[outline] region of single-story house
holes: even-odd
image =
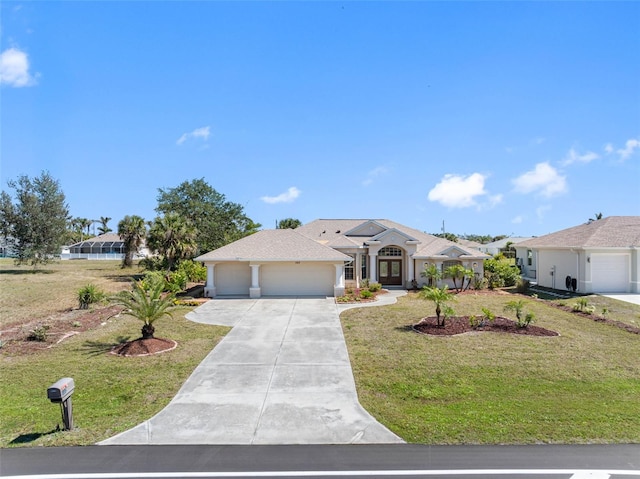
[[[320,219],[294,229],[263,230],[220,248],[197,257],[207,268],[206,296],[213,297],[220,295],[247,295],[254,297],[281,295],[311,295],[342,296],[346,286],[359,286],[364,279],[387,286],[410,288],[415,280],[419,286],[427,282],[420,274],[431,263],[443,269],[454,264],[460,264],[480,275],[484,273],[483,262],[488,256],[477,251],[388,220],[344,219]]]
[[[555,289],[570,289],[586,293],[640,293],[640,216],[611,216],[522,242],[516,245],[517,263],[521,269],[523,277],[535,281],[538,285]]]
[[[124,257],[124,242],[117,233],[106,233],[62,248],[61,259],[65,260],[72,259],[105,260],[122,260]],[[143,245],[136,257],[145,257],[149,255],[148,249]]]
[[[531,237],[506,237],[506,238],[488,243],[480,245],[479,250],[487,254],[494,256],[498,254],[508,246],[506,245],[511,245],[515,247],[518,243],[531,239]]]

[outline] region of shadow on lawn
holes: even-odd
[[[107,342],[89,341],[85,341],[83,345],[83,349],[86,355],[91,356],[98,356],[109,352],[116,346],[129,342],[132,338],[129,336],[119,336],[116,338],[116,342],[112,342],[106,343]]]
[[[52,274],[56,272],[52,270],[28,269],[20,270],[22,269],[9,269],[7,270],[0,270],[0,275],[24,275],[47,274]]]
[[[18,436],[9,442],[10,445],[26,444],[35,441],[41,437],[56,433],[61,430],[58,424],[56,428],[50,431],[41,433],[36,432],[32,433],[22,434]]]

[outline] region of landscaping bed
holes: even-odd
[[[518,327],[516,322],[506,318],[498,317],[493,321],[486,325],[475,327],[471,327],[469,315],[462,317],[455,317],[446,319],[444,326],[438,326],[436,317],[427,317],[412,326],[413,330],[422,334],[426,334],[444,336],[448,336],[467,333],[491,332],[535,336],[558,336],[558,333],[539,326],[530,325],[526,327]]]

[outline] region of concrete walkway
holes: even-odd
[[[601,294],[603,296],[621,301],[628,302],[628,303],[640,305],[640,294],[634,293],[621,293],[619,294]]]
[[[232,326],[231,330],[196,369],[167,407],[151,419],[99,444],[337,444],[360,443],[399,443],[404,442],[379,423],[360,406],[338,313],[347,307],[336,306],[333,298],[263,298],[259,299],[221,299],[211,300],[187,315],[188,319],[201,323]],[[392,292],[376,305],[389,304],[402,292]]]

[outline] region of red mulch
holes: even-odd
[[[169,339],[156,338],[144,339],[140,338],[135,340],[127,342],[112,348],[111,353],[116,355],[129,357],[134,356],[144,356],[161,353],[175,349],[177,345],[177,342]]]
[[[614,320],[609,319],[594,313],[590,314],[586,312],[576,311],[571,307],[555,303],[551,303],[557,308],[567,312],[598,322],[600,322],[617,327],[631,333],[636,334],[640,334],[640,328],[620,321]]]
[[[492,332],[514,334],[536,336],[559,336],[557,332],[533,325],[523,328],[519,328],[515,322],[506,318],[498,317],[491,323],[485,326],[474,329],[471,326],[467,315],[462,317],[455,317],[447,319],[444,327],[437,326],[437,317],[426,317],[412,327],[414,331],[423,334],[446,336],[454,335],[472,332]]]

